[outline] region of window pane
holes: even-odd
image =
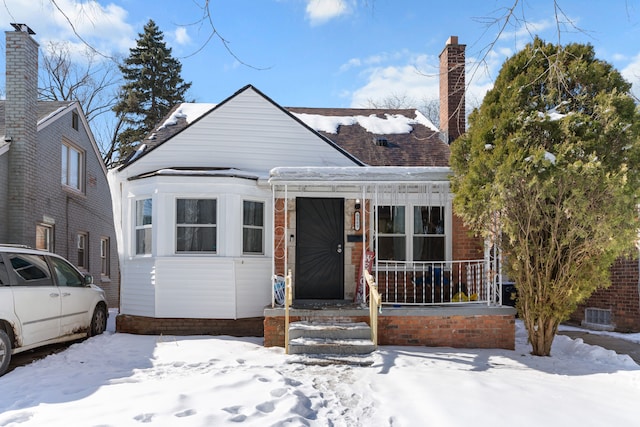
[[[152,199],[145,199],[143,200],[138,200],[136,203],[136,226],[139,226],[152,224]]]
[[[151,254],[151,246],[152,228],[144,228],[136,230],[136,254]]]
[[[405,206],[378,206],[378,229],[381,234],[405,234]]]
[[[101,241],[100,253],[101,261],[101,274],[104,276],[110,276],[110,266],[109,261],[110,263],[109,238],[102,238]]]
[[[79,268],[88,268],[87,261],[87,256],[86,243],[87,239],[85,234],[77,234],[77,258],[78,262],[77,264]]]
[[[445,237],[413,237],[413,261],[444,261],[445,257]]]
[[[436,234],[443,235],[445,226],[444,219],[444,208],[439,206],[414,206],[414,234],[419,235]]]
[[[43,225],[36,225],[36,248],[41,250],[52,251],[52,227],[47,226]]]
[[[62,146],[61,155],[61,162],[62,160],[61,169],[61,183],[67,185],[68,183],[68,148],[67,146],[63,144]]]
[[[10,257],[11,265],[17,277],[19,285],[29,285],[48,286],[52,285],[49,270],[44,257],[39,255],[23,254],[12,254]]]
[[[78,287],[83,286],[83,277],[70,265],[64,261],[58,258],[50,257],[50,261],[52,262],[57,281],[59,286],[73,286]]]
[[[69,180],[68,185],[73,188],[80,189],[80,174],[81,168],[80,153],[76,150],[69,148],[70,153],[69,164]]]
[[[263,228],[243,228],[243,253],[263,253]]]
[[[216,224],[216,199],[177,199],[177,224]]]
[[[406,239],[403,235],[403,237],[379,237],[378,243],[379,259],[384,260],[389,260],[402,261],[406,260]]]
[[[177,227],[177,235],[176,250],[179,252],[216,252],[216,227]]]
[[[243,206],[243,225],[249,225],[258,226],[262,227],[264,222],[264,213],[263,215],[264,208],[264,204],[261,202],[248,201],[244,201]]]

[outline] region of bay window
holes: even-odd
[[[243,203],[243,254],[264,254],[264,202],[248,201],[244,200]]]
[[[136,217],[135,221],[136,241],[136,254],[151,254],[152,234],[152,199],[148,199],[136,200]]]

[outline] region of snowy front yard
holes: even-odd
[[[287,357],[280,348],[263,348],[259,338],[143,336],[108,333],[71,346],[67,350],[15,370],[0,378],[0,426],[184,426],[426,426],[553,426],[638,425],[637,405],[640,394],[640,368],[630,358],[562,336],[556,337],[551,358],[530,357],[525,332],[518,324],[516,351],[381,346],[371,367],[332,366],[318,367],[287,363]]]

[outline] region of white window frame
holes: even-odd
[[[378,229],[376,238],[385,237],[403,237],[405,241],[405,260],[391,260],[380,258],[379,261],[402,262],[440,262],[438,261],[430,261],[414,260],[413,252],[414,248],[414,237],[442,237],[444,241],[443,256],[443,261],[450,261],[450,252],[449,247],[451,243],[451,216],[449,212],[450,207],[448,203],[443,205],[438,203],[427,204],[418,202],[413,203],[399,204],[379,203],[375,209],[386,207],[400,207],[404,208],[404,233],[385,233]],[[443,233],[433,234],[415,233],[414,207],[426,207],[431,208],[440,207],[444,223]],[[375,212],[375,217],[377,223],[379,212]],[[376,222],[376,228],[378,227]]]
[[[191,255],[196,254],[216,255],[219,251],[219,227],[218,229],[220,210],[220,205],[218,197],[180,197],[175,199],[174,207],[174,211],[176,215],[175,220],[175,229],[174,248],[175,254],[182,255],[186,254]],[[181,200],[193,200],[197,201],[206,200],[215,202],[215,223],[211,224],[203,223],[178,223],[178,202]],[[178,250],[178,241],[179,229],[191,228],[212,228],[215,232],[215,250],[200,250],[194,251]]]
[[[110,277],[110,241],[109,237],[101,237],[100,242],[100,248],[101,270],[101,275],[104,277]]]
[[[264,255],[265,251],[265,236],[266,214],[266,204],[263,200],[243,199],[242,202],[242,231],[241,235],[242,243],[242,251],[243,255]],[[245,216],[244,215],[245,203],[254,203],[262,205],[262,226],[251,224],[245,224],[244,221]],[[245,230],[261,230],[261,251],[246,251],[244,245],[244,236]]]
[[[63,140],[61,147],[61,183],[66,187],[79,192],[84,192],[85,168],[85,152],[66,140]]]
[[[53,225],[49,224],[41,224],[36,224],[36,248],[41,250],[45,250],[53,253],[54,244],[53,246],[54,240],[54,230]],[[38,245],[38,234],[41,229],[44,233],[44,245]]]
[[[82,270],[87,271],[89,270],[89,249],[88,244],[89,240],[89,236],[87,232],[78,232],[76,238],[77,260],[77,267]]]
[[[133,253],[137,256],[149,256],[152,254],[153,240],[153,199],[150,197],[145,197],[134,200],[133,219],[134,228],[133,245]],[[145,208],[144,204],[147,200],[150,204],[151,214],[151,222],[147,223],[144,222],[144,211],[142,217],[139,217],[143,220],[139,224],[138,206],[141,201],[143,209]],[[145,239],[148,232],[150,235],[149,240],[149,244],[144,246],[144,252],[138,252],[138,231],[144,231]]]

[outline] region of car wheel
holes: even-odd
[[[91,323],[90,332],[89,336],[94,336],[102,334],[106,330],[107,318],[107,313],[105,307],[99,304],[96,308],[93,314]]]
[[[11,358],[11,341],[8,335],[4,330],[0,329],[0,376],[4,374],[8,369]]]

